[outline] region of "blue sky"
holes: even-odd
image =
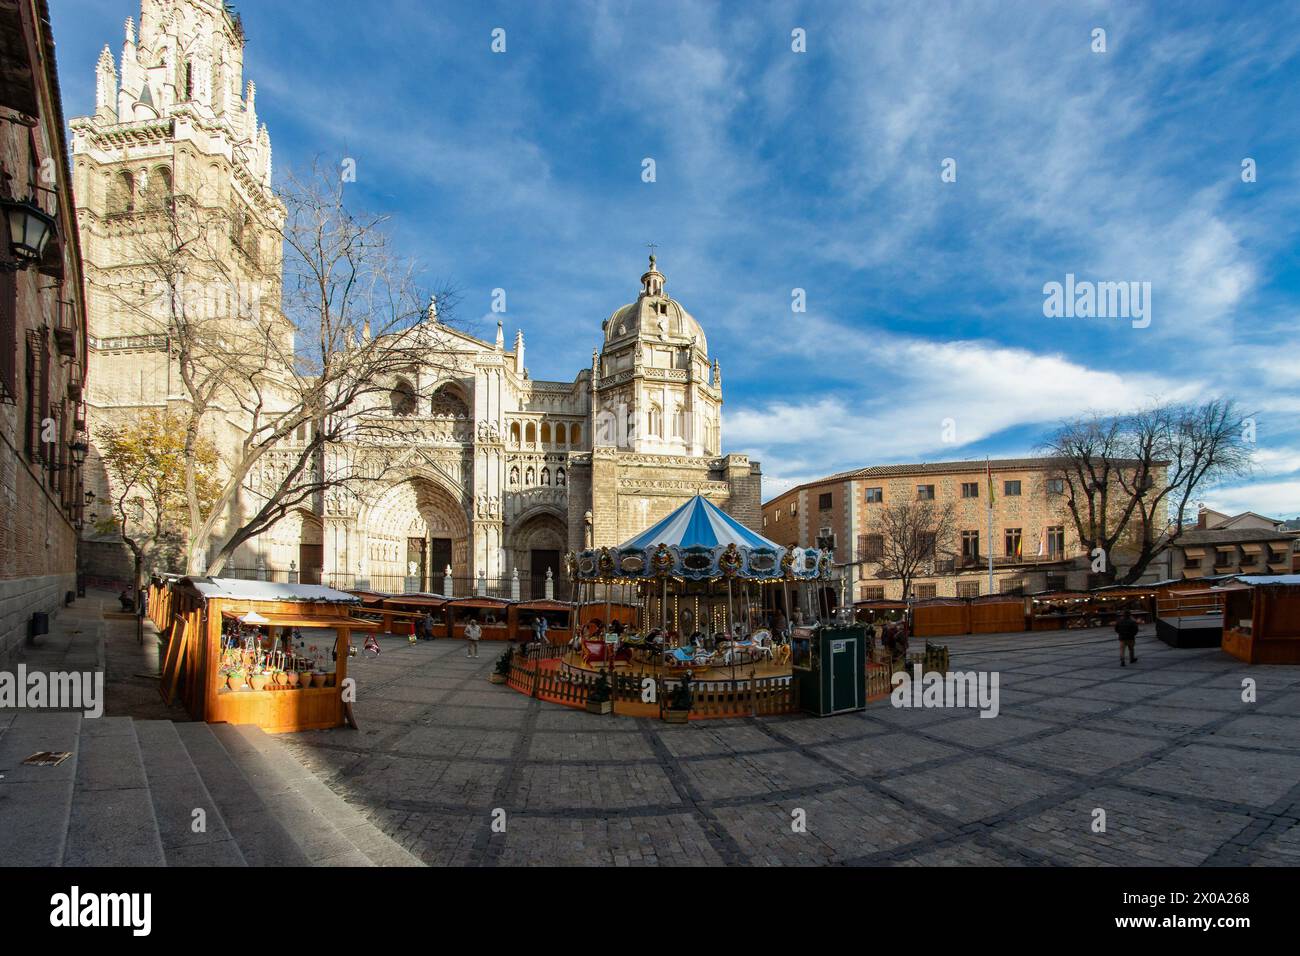
[[[244,0],[245,77],[258,83],[258,116],[270,126],[277,170],[356,158],[358,203],[391,214],[400,245],[434,277],[462,287],[461,318],[480,334],[492,334],[491,289],[507,290],[507,338],[524,328],[532,377],[568,380],[589,363],[605,316],[635,296],[651,240],[672,293],[702,322],[725,379],[724,445],[763,461],[765,499],[796,482],[864,464],[1027,454],[1059,419],[1088,410],[1125,410],[1152,400],[1231,396],[1258,419],[1255,475],[1204,495],[1215,508],[1300,515],[1300,387],[1295,336],[1300,312],[1300,5],[1293,3],[742,3],[356,3]],[[93,111],[93,64],[105,42],[120,51],[123,19],[140,14],[135,0],[51,0],[67,115]],[[1045,318],[1042,287],[1069,274],[1082,280],[1151,282],[1151,326],[1138,330],[1126,319]],[[506,53],[491,53],[491,30],[506,30]],[[1256,161],[1258,181],[1242,183],[1241,161]],[[807,312],[791,312],[794,288],[806,290]],[[806,53],[792,52],[792,29],[806,30]],[[655,159],[657,182],[641,181],[644,158]],[[1092,52],[1095,28],[1106,30],[1106,53]],[[941,180],[941,163],[956,160],[956,182]],[[944,419],[955,422],[956,441],[944,442]]]

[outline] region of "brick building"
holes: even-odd
[[[86,342],[83,278],[48,9],[45,0],[0,0],[0,203],[5,221],[0,246],[0,662],[9,659],[32,630],[34,614],[55,611],[76,585],[78,528],[84,516],[81,462],[84,457]]]

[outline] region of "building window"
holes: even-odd
[[[865,586],[860,589],[860,600],[875,601],[884,600],[884,586]]]
[[[540,431],[541,441],[543,445],[549,445],[551,442],[551,427],[549,422],[543,422]]]
[[[394,388],[390,393],[390,405],[393,416],[410,416],[416,414],[416,398],[414,388],[406,379],[399,379]]]
[[[1067,578],[1063,575],[1047,575],[1045,583],[1046,590],[1051,591],[1062,591],[1066,589],[1067,583]]]
[[[768,517],[764,515],[763,520],[763,527],[766,528],[768,524]]]
[[[535,423],[530,422],[526,424],[525,431],[525,440],[527,444],[532,445],[536,444],[537,440],[537,427]]]
[[[833,502],[833,497],[832,493],[823,493],[819,495],[819,510],[831,510]]]
[[[1185,567],[1196,569],[1200,568],[1201,564],[1201,558],[1198,556],[1193,557],[1188,555],[1185,559]]]
[[[961,551],[963,559],[970,561],[977,560],[979,556],[979,532],[975,530],[966,530],[961,532]]]
[[[778,522],[781,520],[781,508],[776,508],[774,514],[774,520]]]
[[[927,583],[925,584],[917,584],[914,588],[914,594],[917,599],[925,599],[937,597],[937,585],[933,583]]]
[[[663,431],[662,412],[657,405],[652,405],[649,410],[648,417],[648,425],[650,435],[656,437],[662,437]]]
[[[792,502],[790,506],[790,514],[792,518],[798,514],[798,506],[797,502]]]
[[[1021,495],[1021,480],[1008,480],[1004,482],[1004,497],[1013,497]]]
[[[569,436],[569,443],[570,447],[575,447],[579,445],[581,441],[581,426],[575,423],[570,425]]]
[[[1235,556],[1234,552],[1229,550],[1220,550],[1216,549],[1215,556],[1215,568],[1222,568],[1233,566]]]
[[[961,498],[979,498],[979,486],[978,482],[963,482],[961,485]]]
[[[858,536],[858,542],[859,556],[861,560],[878,561],[883,558],[883,534],[863,534]]]
[[[883,488],[879,487],[871,487],[866,489],[865,496],[866,503],[883,503]]]
[[[1024,588],[1024,582],[1022,578],[1004,578],[999,581],[999,589],[1002,594],[1023,594]]]
[[[917,486],[917,500],[935,500],[935,486],[932,484],[921,484]]]
[[[1049,554],[1058,555],[1065,553],[1065,531],[1064,526],[1048,526],[1045,530],[1045,534],[1047,550]]]
[[[1053,478],[1046,481],[1046,489],[1048,494],[1055,495],[1065,494],[1065,480],[1060,478]]]
[[[1022,528],[1009,528],[1004,530],[1004,546],[1006,557],[1018,558],[1022,556]]]
[[[958,582],[956,590],[956,595],[960,598],[974,598],[980,596],[980,586],[978,581],[972,582]]]

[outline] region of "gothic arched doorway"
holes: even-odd
[[[537,511],[512,525],[509,537],[509,546],[512,568],[519,571],[522,596],[526,599],[536,599],[544,596],[547,569],[551,571],[555,590],[555,597],[560,600],[568,600],[569,583],[562,573],[560,562],[567,543],[567,526],[558,515],[549,511]]]
[[[364,526],[357,529],[364,534],[369,586],[377,590],[398,592],[412,590],[442,592],[445,568],[451,566],[453,577],[468,576],[469,527],[464,508],[451,492],[433,479],[414,477],[394,484],[383,493],[363,517]]]

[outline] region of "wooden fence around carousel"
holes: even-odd
[[[798,685],[790,676],[728,680],[701,679],[692,682],[692,719],[775,715],[799,712]],[[506,684],[522,694],[577,708],[584,708],[599,678],[596,674],[571,668],[563,670],[560,665],[567,648],[563,645],[548,644],[539,646],[534,643],[512,656]],[[946,646],[927,644],[925,651],[908,655],[906,659],[892,656],[878,647],[868,664],[866,677],[868,701],[883,699],[892,691],[892,675],[898,670],[920,663],[924,672],[938,671],[945,674],[949,667],[949,651]],[[648,716],[660,715],[670,693],[667,680],[662,683],[656,695],[660,706],[643,704],[642,699],[642,680],[651,674],[639,672],[615,672],[610,679],[611,699],[629,715]]]
[[[790,676],[728,680],[692,680],[692,719],[761,716],[798,712],[798,688]],[[577,708],[584,708],[598,680],[598,675],[572,668],[563,669],[558,665],[567,649],[564,645],[543,645],[529,644],[524,652],[513,655],[506,683],[513,689],[527,695]],[[643,679],[653,675],[641,672],[615,672],[610,679],[610,692],[616,708],[631,716],[659,716],[671,693],[670,679],[662,679],[656,695],[658,704],[645,704],[642,699]]]

